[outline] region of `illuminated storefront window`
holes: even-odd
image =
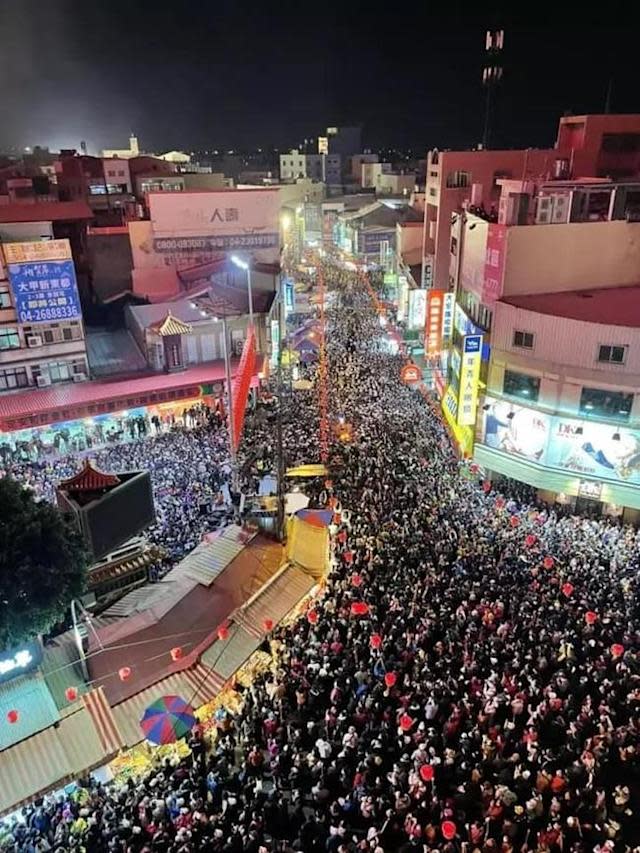
[[[533,402],[537,401],[539,393],[540,379],[537,377],[524,374],[509,370],[505,370],[503,384],[503,393],[508,396],[521,398]]]
[[[585,417],[592,418],[601,417],[628,422],[633,404],[634,395],[630,393],[618,392],[610,390],[589,388],[582,388],[580,403],[580,411]]]

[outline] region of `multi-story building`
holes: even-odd
[[[331,185],[337,185],[341,183],[341,156],[337,154],[309,154],[303,153],[296,149],[292,149],[289,153],[280,155],[280,180],[287,181],[308,178]]]
[[[52,221],[0,224],[0,376],[0,392],[31,387],[43,387],[54,384],[87,380],[89,372],[81,307],[69,239],[55,239]]]
[[[377,184],[379,177],[384,174],[391,174],[392,170],[392,164],[368,161],[364,161],[361,165],[360,183],[363,188],[375,188]]]
[[[538,488],[543,497],[568,502],[589,500],[610,512],[640,510],[640,476],[636,476],[636,454],[640,461],[640,311],[640,181],[615,182],[602,178],[555,181],[500,179],[496,215],[479,215],[463,210],[452,215],[449,243],[449,277],[455,288],[455,305],[447,335],[442,335],[441,363],[445,384],[442,409],[461,451],[476,458],[489,471],[513,477]],[[453,295],[436,288],[429,293],[442,304]]]
[[[322,154],[338,154],[346,163],[352,155],[362,151],[362,128],[358,126],[345,126],[343,127],[328,127],[326,130],[326,135],[318,138],[318,152]]]

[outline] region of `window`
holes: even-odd
[[[55,339],[55,335],[53,329],[48,329],[43,331],[43,341],[48,344],[54,343]]]
[[[601,151],[609,153],[635,153],[640,151],[640,134],[636,133],[605,133],[602,137]]]
[[[618,420],[629,420],[634,398],[634,394],[609,390],[584,387],[581,392],[580,405],[580,412],[587,417],[594,417],[598,416]]]
[[[9,390],[17,388],[23,388],[28,386],[28,380],[26,368],[22,367],[18,367],[16,368],[8,368],[0,371],[0,390]]]
[[[439,172],[436,170],[431,170],[429,173],[430,177],[438,178]]]
[[[540,379],[537,377],[508,370],[505,370],[503,384],[503,393],[508,396],[521,398],[533,402],[537,401],[539,393]]]
[[[534,345],[534,333],[518,330],[514,330],[513,337],[513,346],[526,349],[533,349]]]
[[[70,366],[68,362],[53,362],[47,364],[45,368],[48,368],[49,376],[52,383],[68,381],[70,377]]]
[[[11,328],[0,328],[0,350],[15,349],[21,347],[19,335],[17,329]]]
[[[74,336],[73,332],[75,331],[70,327],[66,327],[62,329],[63,335],[64,342],[65,341],[71,341]]]
[[[0,290],[0,309],[10,309],[12,306],[10,295],[8,290]]]
[[[433,197],[436,197],[437,195],[437,191],[435,188],[431,187],[429,189],[429,195]]]
[[[624,364],[626,359],[626,352],[628,347],[625,345],[600,345],[598,353],[598,362],[617,364]]]
[[[456,171],[448,173],[446,181],[446,188],[462,188],[470,186],[471,182],[471,173],[464,171]]]
[[[450,251],[453,256],[457,256],[458,242],[457,238],[454,236],[451,237]]]

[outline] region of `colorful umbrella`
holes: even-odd
[[[172,743],[188,734],[196,722],[193,710],[181,697],[174,695],[168,695],[160,698],[151,704],[146,710],[140,722],[141,727],[147,740],[157,745]]]

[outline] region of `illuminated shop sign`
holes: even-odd
[[[453,330],[453,323],[455,303],[455,293],[446,293],[444,296],[443,312],[442,329],[442,335],[444,342],[451,338]]]
[[[28,673],[38,666],[42,659],[42,653],[40,645],[34,642],[23,645],[0,653],[0,684],[7,682],[21,675]]]
[[[460,383],[457,421],[458,425],[469,426],[475,423],[479,384],[482,349],[482,335],[468,335],[464,337],[460,379]]]
[[[445,292],[437,290],[429,290],[427,300],[427,315],[425,329],[425,350],[428,355],[435,355],[441,350],[441,333]]]
[[[489,447],[543,466],[573,473],[577,477],[614,481],[640,486],[640,431],[597,422],[549,414],[491,397],[486,397],[482,425],[482,443]]]
[[[427,291],[423,289],[414,289],[409,292],[409,305],[408,324],[409,330],[423,330],[426,320],[427,300]]]
[[[230,234],[155,238],[153,242],[154,250],[159,253],[187,252],[251,248],[271,248],[279,245],[279,235],[275,233],[262,233],[258,234]]]

